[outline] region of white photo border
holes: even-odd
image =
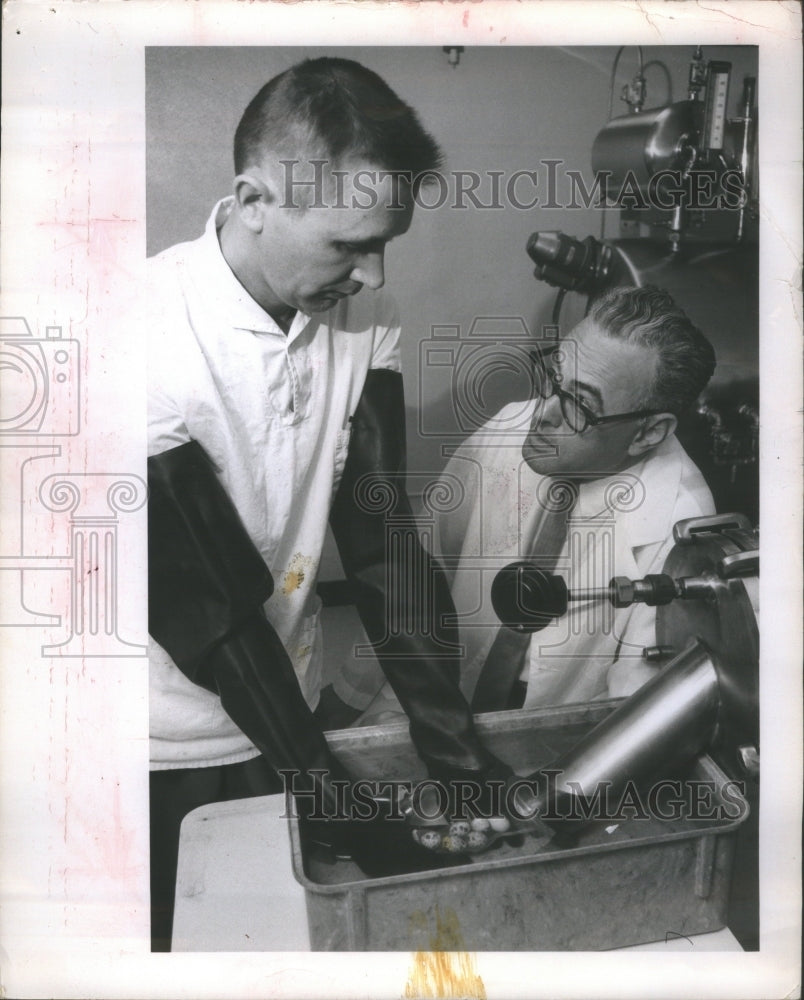
[[[145,254],[144,49],[154,45],[417,45],[748,44],[759,45],[761,218],[762,576],[762,675],[761,951],[747,954],[479,953],[475,965],[488,997],[733,998],[794,995],[799,981],[801,766],[801,217],[801,8],[793,2],[611,2],[580,0],[516,3],[249,2],[13,0],[3,10],[2,315],[26,318],[35,337],[76,341],[81,349],[68,354],[76,373],[63,405],[80,413],[85,433],[69,432],[14,463],[3,453],[3,529],[19,518],[19,496],[8,485],[13,467],[26,513],[30,463],[59,461],[71,470],[73,499],[90,473],[112,478],[118,507],[102,516],[133,527],[117,531],[121,592],[112,648],[78,659],[43,659],[38,628],[4,628],[0,634],[4,694],[0,746],[2,773],[0,977],[9,997],[403,997],[412,962],[409,954],[149,954],[148,945],[147,715],[145,516],[137,494],[145,476],[144,360],[135,330],[122,334],[119,320],[140,285]],[[40,539],[48,539],[48,521],[39,518]]]

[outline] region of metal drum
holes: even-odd
[[[595,173],[606,172],[610,190],[618,190],[632,177],[642,190],[646,190],[657,173],[664,170],[684,170],[692,161],[703,113],[703,106],[700,102],[684,101],[664,107],[618,117],[610,121],[596,136],[592,149],[592,166]]]
[[[702,245],[691,242],[673,254],[667,244],[644,239],[612,240],[613,258],[610,286],[654,284],[667,290],[695,324],[701,328],[715,348],[718,364],[714,380],[724,382],[756,376],[758,368],[758,247],[754,245]]]
[[[717,671],[720,707],[716,731],[708,753],[734,778],[756,777],[758,772],[759,720],[758,537],[741,519],[724,515],[719,518],[697,519],[677,525],[674,533],[677,543],[668,556],[662,571],[675,578],[696,576],[708,584],[697,598],[674,601],[657,609],[656,631],[657,645],[682,650],[693,636],[702,641],[710,651]]]

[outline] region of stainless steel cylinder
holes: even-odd
[[[652,177],[662,170],[680,170],[688,165],[692,149],[697,141],[697,129],[702,111],[700,102],[682,101],[665,107],[619,117],[612,120],[597,134],[592,149],[592,167],[595,174],[606,171],[609,175],[608,186],[610,192],[621,189],[627,178],[634,177],[641,190],[647,190]]]
[[[711,741],[716,725],[719,703],[718,674],[706,645],[697,641],[672,661],[654,678],[636,692],[565,755],[552,764],[543,785],[537,811],[547,821],[564,827],[566,818],[571,818],[570,826],[578,826],[577,817],[585,815],[586,809],[573,808],[573,799],[589,800],[603,792],[612,800],[621,795],[629,783],[641,788],[648,782],[671,774],[680,765],[694,759]]]

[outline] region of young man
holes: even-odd
[[[385,546],[386,513],[360,494],[360,482],[372,481],[390,489],[393,511],[404,511],[404,416],[396,315],[392,301],[382,294],[385,246],[410,227],[418,176],[439,166],[439,150],[410,108],[374,73],[352,61],[324,58],[298,64],[267,83],[246,109],[235,136],[234,194],[215,205],[202,238],[173,247],[151,261],[147,324],[149,332],[149,603],[151,636],[152,888],[156,948],[169,938],[179,821],[188,810],[207,802],[277,789],[276,769],[315,772],[323,799],[332,798],[331,777],[346,777],[331,756],[314,717],[323,664],[316,577],[328,520],[332,525],[344,565],[356,591],[361,618],[373,643],[382,643],[381,663],[411,721],[413,742],[434,775],[483,777],[510,772],[481,746],[460,688],[454,636],[440,621],[452,608],[444,577],[428,557],[387,564]],[[417,609],[409,595],[412,571],[426,574],[434,596],[431,606]],[[386,620],[389,587],[403,596],[403,628],[392,629]]]
[[[678,420],[705,387],[715,368],[714,350],[664,290],[647,287],[614,289],[593,303],[586,318],[558,343],[534,352],[534,398],[529,405],[511,404],[460,446],[442,474],[446,486],[461,502],[437,521],[435,551],[449,579],[465,653],[461,661],[462,688],[476,710],[556,705],[631,694],[658,669],[642,657],[642,648],[655,644],[655,609],[641,604],[616,610],[604,602],[573,602],[555,624],[503,649],[506,667],[518,656],[518,669],[500,685],[493,682],[503,665],[492,649],[501,627],[491,601],[491,585],[500,569],[515,560],[530,559],[564,576],[569,588],[605,587],[613,575],[637,578],[660,571],[673,542],[673,526],[678,520],[714,513],[712,498],[703,478],[674,435]],[[390,715],[396,702],[386,687],[366,710],[367,721]],[[339,688],[348,699],[348,684]]]

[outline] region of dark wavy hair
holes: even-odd
[[[715,369],[716,361],[714,349],[709,341],[678,306],[667,291],[651,285],[640,287],[616,287],[608,291],[592,303],[588,315],[609,337],[655,349],[658,353],[658,365],[653,385],[648,388],[642,406],[653,409],[662,409],[680,416],[689,409],[707,384]]]
[[[237,128],[234,141],[234,166],[237,174],[260,164],[266,155],[293,156],[302,151],[338,163],[349,157],[374,164],[385,170],[415,176],[438,169],[442,161],[441,151],[433,138],[421,125],[415,111],[398,97],[382,78],[357,62],[340,58],[322,57],[301,62],[275,77],[263,86],[247,107]]]

